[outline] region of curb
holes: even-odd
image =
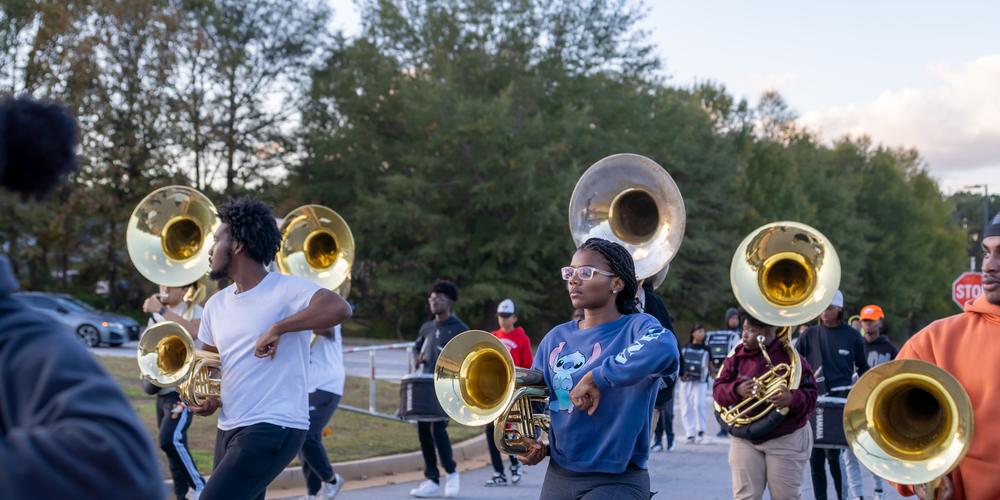
[[[424,460],[420,451],[337,463],[332,464],[335,470],[348,481],[364,481],[388,478],[397,474],[424,470]],[[453,455],[456,462],[463,462],[488,453],[484,434],[453,445]],[[269,485],[268,489],[289,489],[302,487],[305,483],[301,467],[290,467],[283,470]]]
[[[365,481],[367,487],[390,483],[395,475],[411,472],[422,472],[425,467],[421,451],[404,453],[344,462],[337,462],[332,464],[335,470],[348,481]],[[458,463],[469,461],[488,453],[485,436],[480,435],[453,445],[454,460]],[[303,488],[305,483],[301,466],[285,468],[268,486],[268,490],[285,490]],[[165,480],[164,487],[168,498],[173,495],[173,480]],[[211,476],[205,476],[207,481]]]

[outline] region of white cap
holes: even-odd
[[[515,305],[511,299],[504,299],[498,306],[497,310],[497,314],[515,314]]]
[[[834,296],[830,305],[835,307],[844,308],[844,298],[843,293],[839,290],[837,290]]]

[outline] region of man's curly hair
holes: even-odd
[[[273,261],[281,243],[282,238],[269,206],[258,199],[251,197],[244,197],[237,199],[231,199],[218,209],[218,215],[222,223],[227,224],[229,235],[237,242],[242,244],[248,256],[254,260],[266,266]]]

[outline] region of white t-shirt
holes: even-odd
[[[334,329],[333,335],[329,337],[318,336],[310,350],[309,373],[309,393],[320,390],[342,396],[345,382],[345,371],[343,363],[343,354],[341,328],[338,324]]]
[[[320,287],[306,279],[270,272],[253,288],[238,294],[234,283],[212,296],[205,306],[198,336],[205,344],[215,346],[220,353],[222,377],[221,399],[223,404],[218,421],[218,428],[225,431],[258,423],[265,423],[305,430],[309,429],[307,379],[310,332],[290,332],[281,336],[275,358],[257,358],[254,353],[257,341],[263,333],[275,323],[305,309]]]

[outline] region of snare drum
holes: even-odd
[[[843,423],[843,416],[846,398],[826,396],[820,396],[817,400],[815,412],[810,417],[810,422],[814,435],[814,448],[847,448],[848,444],[845,435]]]
[[[434,378],[433,374],[414,373],[405,376],[401,379],[400,394],[400,406],[399,413],[401,419],[411,421],[420,421],[427,422],[448,420],[448,417],[438,401],[434,387]]]

